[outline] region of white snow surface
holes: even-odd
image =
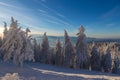
[[[120,80],[120,75],[107,73],[98,72],[94,71],[82,70],[73,69],[60,67],[46,64],[38,63],[29,63],[31,62],[24,63],[23,67],[21,68],[17,66],[11,62],[0,62],[0,80]],[[8,78],[10,76],[12,79]],[[14,75],[16,79],[13,79],[14,77]],[[19,79],[17,78],[22,78],[20,79]],[[21,79],[23,78],[25,79]]]

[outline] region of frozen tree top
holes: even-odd
[[[44,32],[44,36],[46,36],[46,32]]]
[[[31,32],[29,28],[26,28],[26,32]]]
[[[11,22],[14,22],[14,18],[12,16],[11,18]]]
[[[70,42],[70,39],[68,35],[66,30],[64,30],[65,41],[65,45],[69,40]]]
[[[2,22],[4,23],[4,28],[7,28],[7,23],[6,22]]]
[[[43,36],[43,41],[49,40],[48,39],[46,35],[46,31]]]
[[[78,34],[76,35],[83,34],[85,30],[85,28],[81,25],[79,29],[78,28],[79,32],[80,33],[76,33]]]
[[[46,33],[47,32],[44,32],[43,39],[46,38],[47,38]]]

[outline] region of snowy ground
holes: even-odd
[[[59,67],[45,64],[35,63],[25,63],[23,67],[24,68],[20,68],[12,63],[10,63],[0,62],[0,77],[2,77],[7,73],[17,73],[21,76],[23,76],[27,78],[30,77],[36,77],[36,80],[120,80],[120,75],[111,74],[107,73],[104,73],[92,71],[82,70],[77,70],[66,68]]]

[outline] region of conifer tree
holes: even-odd
[[[4,24],[4,29],[3,36],[3,40],[6,36],[8,31],[7,27],[7,23],[5,21]]]
[[[64,59],[63,64],[65,67],[70,67],[74,68],[75,66],[75,52],[72,44],[66,30],[65,31],[65,36],[64,34],[65,38],[65,42],[63,52],[63,56],[64,58],[63,61]]]
[[[120,74],[120,61],[118,57],[119,56],[115,56],[113,69],[112,70],[113,73]]]
[[[50,47],[49,51],[50,57],[51,55],[51,60],[50,64],[55,65],[55,58],[54,47]]]
[[[99,51],[96,46],[94,42],[93,44],[93,49],[92,47],[90,62],[91,60],[91,70],[93,70],[100,71],[101,69],[101,62],[100,55]]]
[[[0,59],[4,58],[3,57],[2,50],[1,51],[2,42],[2,38],[0,36]]]
[[[41,62],[44,63],[50,63],[51,59],[50,61],[51,55],[49,52],[49,44],[48,37],[46,35],[46,31],[43,36],[41,47],[41,53],[40,58],[41,56]]]
[[[54,56],[55,62],[56,65],[60,65],[61,64],[61,60],[60,62],[62,56],[61,51],[62,47],[61,46],[60,40],[58,39],[57,38],[56,43],[54,50],[54,54],[55,58]]]
[[[63,65],[64,57],[64,50],[65,52],[64,48],[65,50],[65,45],[63,41],[62,46],[61,53],[60,64],[61,65]]]
[[[13,60],[13,62],[21,66],[22,66],[23,62],[23,61],[27,60],[31,61],[32,59],[34,62],[34,56],[31,43],[31,38],[30,36],[25,34],[26,32],[20,29],[18,26],[17,19],[16,22],[12,16],[11,21],[11,22],[9,30],[6,29],[6,24],[5,22],[4,28],[5,28],[4,32],[5,40],[1,48],[3,50],[4,54],[3,53],[4,57],[4,61],[7,61],[11,59]]]
[[[40,43],[38,46],[36,39],[33,40],[33,45],[34,51],[35,61],[38,62],[40,61]]]
[[[2,45],[2,38],[0,36],[0,48]]]
[[[77,68],[84,69],[88,69],[89,67],[90,61],[90,57],[87,51],[87,46],[86,39],[86,35],[84,33],[85,30],[83,26],[82,25],[79,29],[79,32],[77,33],[78,37],[77,36],[76,50],[76,62]]]
[[[119,48],[117,46],[115,52],[116,52],[114,58],[114,63],[112,71],[113,73],[120,74],[120,55]]]
[[[111,72],[112,64],[112,60],[110,51],[109,47],[107,47],[106,52],[106,54],[104,56],[103,66],[104,72]]]

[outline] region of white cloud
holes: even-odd
[[[3,2],[0,2],[0,6],[5,6],[11,8],[20,9],[24,9],[24,8],[13,5]]]
[[[41,0],[42,2],[46,2],[46,0]]]
[[[39,9],[38,10],[38,11],[43,13],[47,13],[45,10]]]
[[[57,17],[44,13],[39,12],[41,13],[40,14],[48,18],[45,18],[46,20],[52,23],[60,24],[64,25],[68,27],[69,25],[70,28],[74,28],[72,27],[74,26],[69,23],[65,21],[60,19]]]
[[[0,2],[0,6],[1,5],[9,7],[17,7],[3,2]]]
[[[59,13],[55,13],[60,17],[65,18],[65,16]]]
[[[116,6],[109,11],[100,16],[100,18],[104,19],[107,18],[114,17],[120,14],[120,6]]]
[[[51,12],[55,15],[56,15],[56,17],[54,16],[49,15],[49,14],[42,13],[40,12],[44,12],[40,10],[39,12],[43,15],[45,15],[54,20],[58,22],[59,23],[61,23],[72,28],[74,28],[74,26],[70,23],[69,23],[67,18],[65,16],[51,8],[43,3],[39,2],[41,1],[36,0],[38,3],[48,10],[49,11],[43,11],[46,12],[50,11]]]

